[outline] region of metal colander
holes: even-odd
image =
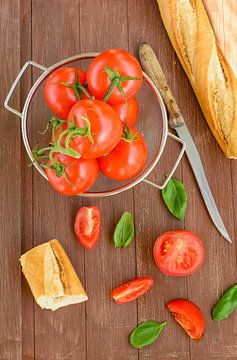
[[[159,92],[149,77],[143,72],[144,81],[140,91],[137,96],[140,106],[140,113],[136,128],[142,133],[148,144],[149,153],[147,162],[143,170],[134,178],[128,181],[117,181],[107,178],[100,174],[98,179],[92,188],[88,192],[78,195],[90,197],[104,197],[118,194],[133,187],[143,181],[144,182],[159,189],[164,188],[176,169],[182,157],[185,150],[185,143],[179,138],[168,131],[168,120],[165,105]],[[52,115],[48,109],[44,101],[43,92],[44,85],[46,80],[51,73],[60,68],[65,66],[85,68],[88,64],[88,60],[95,57],[100,53],[84,53],[63,60],[47,68],[32,61],[28,61],[21,69],[12,85],[4,103],[5,108],[21,118],[21,125],[22,137],[26,150],[31,161],[34,160],[32,152],[32,148],[36,145],[36,141],[38,136],[37,130],[42,130],[49,119]],[[157,165],[165,148],[166,142],[168,137],[182,144],[182,146],[174,165],[163,183],[159,185],[147,179],[148,176]],[[34,83],[27,96],[22,112],[16,110],[8,104],[11,97],[21,77],[29,66],[35,67],[43,71]],[[40,174],[47,180],[47,177],[43,168],[35,161],[33,164]],[[31,145],[29,139],[29,131],[32,135],[33,140]],[[144,102],[142,98],[150,100]]]

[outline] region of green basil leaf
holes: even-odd
[[[161,323],[153,321],[146,321],[141,324],[136,328],[133,331],[130,336],[129,341],[132,346],[138,349],[143,349],[144,347],[149,345],[156,341],[162,331],[166,325],[167,321],[161,322]]]
[[[162,196],[165,203],[170,212],[178,219],[180,220],[184,220],[187,206],[187,194],[185,190],[185,188],[181,181],[171,178],[167,184],[163,190],[162,188]]]
[[[132,241],[133,241],[134,237],[134,224],[132,215],[128,212],[125,212],[120,219],[117,225],[116,226],[114,234],[114,240],[115,246],[120,248],[129,246]]]
[[[228,318],[231,313],[237,308],[237,283],[226,290],[215,306],[213,307],[212,312],[212,316],[213,320],[217,320],[215,321],[222,320]]]

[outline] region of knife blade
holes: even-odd
[[[141,43],[139,50],[139,55],[142,66],[147,75],[149,76],[160,92],[165,103],[169,114],[169,125],[176,131],[178,135],[186,144],[186,154],[194,174],[206,207],[211,218],[217,229],[228,242],[232,243],[231,239],[225,227],[209,186],[199,153],[177,104],[172,92],[167,83],[167,81],[156,56],[153,50],[149,44]]]

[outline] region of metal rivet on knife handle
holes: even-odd
[[[166,79],[159,63],[156,57],[152,48],[146,43],[141,43],[139,50],[139,54],[143,69],[151,79],[157,87],[161,94],[167,107],[169,114],[169,124],[171,128],[175,128],[181,126],[185,123],[180,111],[180,110],[174,97],[171,90],[168,85]]]

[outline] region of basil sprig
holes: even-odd
[[[134,237],[134,224],[132,215],[128,212],[125,212],[120,219],[117,225],[116,226],[114,234],[114,240],[115,246],[121,248],[129,246],[132,241],[133,241]]]
[[[133,331],[130,336],[129,341],[132,346],[138,349],[142,349],[156,341],[162,331],[166,325],[166,321],[159,323],[160,322],[150,321],[146,321],[141,324],[136,328]]]
[[[185,188],[181,181],[171,178],[164,189],[162,189],[162,196],[165,203],[170,212],[178,219],[180,220],[184,220],[187,206],[187,194],[185,190]]]
[[[228,318],[231,313],[237,308],[237,283],[226,290],[215,306],[213,307],[212,312],[212,316],[213,320],[217,320],[215,321],[222,320]]]

